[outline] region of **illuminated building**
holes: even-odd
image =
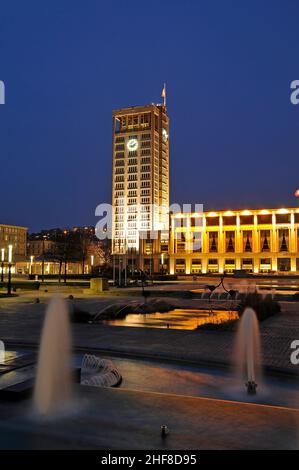
[[[169,218],[168,214],[169,198],[169,123],[165,103],[125,108],[113,111],[113,142],[112,199],[113,212],[112,217],[112,250],[113,254],[139,252],[139,242],[142,237],[147,238],[149,231],[169,231]]]
[[[12,265],[11,272],[13,273],[17,272],[15,266],[17,262],[22,261],[26,259],[27,235],[27,228],[25,227],[4,224],[0,224],[0,247],[1,263],[0,272],[7,273],[8,269],[9,262],[11,261]]]
[[[5,261],[8,256],[8,249],[9,245],[12,245],[13,257],[13,261],[20,261],[26,259],[27,235],[27,228],[25,227],[9,225],[4,224],[0,224],[0,250],[4,249],[5,255]]]
[[[299,272],[299,208],[285,208],[283,209],[241,210],[206,212],[200,214],[188,213],[180,213],[172,214],[171,221],[169,252],[169,274],[188,274],[233,272],[237,269],[252,273],[281,272],[286,273]]]

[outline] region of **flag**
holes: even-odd
[[[165,82],[162,90],[162,95],[161,95],[164,99],[164,105],[166,105],[166,85]]]

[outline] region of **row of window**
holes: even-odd
[[[272,258],[261,258],[258,263],[258,271],[263,272],[269,272],[273,270],[274,267],[276,271],[287,272],[291,271],[291,258],[277,258],[277,259],[274,265]],[[249,272],[254,272],[254,260],[251,258],[242,258],[240,262],[241,269],[245,270]],[[219,260],[216,258],[210,258],[207,262],[207,268],[208,272],[219,272]],[[185,259],[176,259],[175,265],[175,269],[176,273],[186,273],[186,263]],[[191,273],[202,273],[202,261],[199,259],[191,260]],[[236,259],[224,259],[224,271],[234,271],[236,268]],[[296,258],[296,271],[299,271],[299,258]]]
[[[151,134],[149,133],[144,133],[139,136],[141,139],[142,140],[150,140],[151,138]],[[124,143],[125,141],[125,136],[116,136],[115,139],[115,143]],[[137,135],[133,135],[135,136],[129,136],[129,140],[131,138],[136,138],[137,140]]]
[[[290,237],[288,229],[278,229],[278,251],[283,252],[289,251],[290,247]],[[264,252],[271,252],[271,243],[270,230],[261,230],[259,233],[259,251]],[[226,231],[224,234],[225,252],[235,252],[236,246],[235,232],[231,231]],[[242,231],[242,250],[245,252],[253,252],[253,242],[252,231]],[[219,241],[218,232],[208,232],[208,248],[209,252],[218,252],[219,248]],[[191,241],[191,251],[202,251],[202,232],[197,233],[193,233],[193,237]],[[177,252],[186,250],[186,239],[184,233],[181,233],[176,240],[176,250]],[[297,249],[299,249],[299,228],[297,231]]]
[[[257,225],[272,225],[273,221],[272,214],[258,214],[257,217]],[[291,224],[291,214],[289,213],[287,214],[273,214],[276,224]],[[222,216],[222,226],[233,226],[237,224],[237,216]],[[240,215],[239,218],[240,225],[254,225],[254,215]],[[210,217],[206,216],[205,218],[206,226],[220,226],[220,216]],[[203,217],[190,217],[190,226],[193,227],[199,226],[203,226]],[[186,218],[175,218],[174,223],[175,227],[186,227],[188,219]],[[294,214],[294,222],[299,224],[299,212]]]

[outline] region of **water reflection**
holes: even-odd
[[[213,310],[213,312],[207,309],[206,310],[190,309],[175,309],[166,313],[158,313],[160,312],[145,314],[138,314],[134,313],[126,315],[126,318],[109,320],[104,320],[103,323],[106,324],[116,326],[142,327],[159,328],[166,328],[184,330],[193,330],[202,325],[208,323],[215,323],[217,324],[238,318],[237,312],[224,310]]]

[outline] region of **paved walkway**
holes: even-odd
[[[221,401],[208,399],[113,389],[98,389],[91,387],[84,387],[73,408],[75,410],[71,416],[47,422],[32,421],[32,411],[30,405],[0,406],[0,448],[69,449],[183,449],[293,449],[298,448],[298,426],[299,412],[294,410],[265,406]],[[160,434],[160,427],[164,423],[170,428],[170,435],[163,440]]]
[[[220,363],[226,364],[230,363],[233,353],[235,334],[230,332],[204,331],[184,331],[160,329],[117,327],[100,325],[80,324],[73,324],[73,330],[74,346],[85,348],[98,348],[121,353],[145,354],[162,358],[179,359],[186,361]],[[261,333],[264,367],[284,369],[294,373],[299,372],[299,366],[295,366],[290,363],[290,344],[295,339],[299,339],[299,304],[287,302],[282,304],[282,313],[265,321],[261,325]],[[27,295],[10,299],[2,299],[0,303],[0,337],[3,341],[26,343],[30,344],[39,342],[40,334],[45,310],[50,294],[39,295],[42,303],[36,304],[32,295]],[[102,299],[85,296],[75,302],[83,308],[96,313],[105,306],[114,302],[124,303],[138,300],[138,297],[118,297],[113,299],[106,297]],[[178,306],[197,308],[204,303],[200,300],[169,299],[170,303],[175,301]]]

